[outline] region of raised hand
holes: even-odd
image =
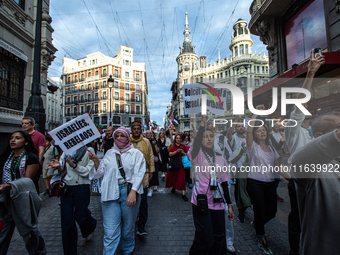
[[[93,161],[98,160],[99,160],[97,155],[91,151],[90,150],[86,150],[89,152],[89,159]]]
[[[257,108],[255,109],[260,110],[265,110],[265,106],[262,104],[255,107]]]
[[[317,72],[321,65],[325,63],[325,56],[322,55],[316,58],[314,58],[314,49],[312,49],[311,54],[310,61],[308,65],[308,71],[314,73],[316,73]]]

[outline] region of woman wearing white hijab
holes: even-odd
[[[94,153],[90,153],[90,159],[94,161],[94,165],[89,174],[89,179],[103,178],[101,187],[102,195],[101,193],[104,233],[104,245],[103,254],[115,254],[121,238],[121,254],[132,254],[135,244],[135,224],[140,202],[139,194],[143,193],[142,181],[146,170],[146,164],[142,153],[138,150],[129,142],[130,138],[130,133],[128,129],[121,127],[113,133],[114,141],[114,146],[108,151],[100,163],[98,158]],[[122,175],[118,167],[119,163],[120,157],[124,173],[123,171]],[[132,185],[130,193],[128,195],[128,185]]]

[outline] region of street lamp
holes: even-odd
[[[114,78],[113,80],[112,75],[109,76],[111,77],[109,77],[107,82],[110,89],[110,115],[109,126],[112,126],[112,105],[111,107],[112,101],[112,89],[114,82]]]

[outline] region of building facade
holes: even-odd
[[[8,141],[10,133],[21,128],[21,122],[25,112],[31,92],[33,71],[34,53],[35,32],[36,12],[38,0],[2,0],[0,3],[0,147],[4,148]],[[49,14],[49,0],[44,0],[42,3],[43,10],[42,19],[41,58],[41,91],[44,107],[46,100],[47,68],[55,58],[54,54],[57,50],[52,43],[52,37],[53,29],[51,25],[52,20]]]
[[[133,62],[133,49],[125,46],[120,46],[116,57],[109,57],[99,52],[90,54],[83,58],[76,60],[64,57],[63,60],[63,72],[62,76],[63,92],[63,119],[64,123],[82,114],[92,112],[91,117],[95,124],[100,124],[105,128],[109,126],[110,122],[110,99],[111,101],[111,112],[112,116],[111,121],[113,126],[117,127],[121,126],[130,127],[133,121],[141,121],[142,125],[147,125],[147,121],[149,117],[148,100],[148,92],[146,76],[145,63],[141,63]],[[115,82],[111,90],[108,86],[108,79],[111,75]]]
[[[297,1],[289,0],[285,1],[275,0],[254,0],[250,7],[251,21],[250,19],[249,28],[252,34],[259,36],[261,41],[266,45],[269,53],[270,75],[271,81],[261,88],[255,90],[253,94],[255,103],[260,102],[266,102],[269,106],[272,101],[272,88],[290,87],[295,86],[301,87],[303,80],[307,72],[310,53],[313,48],[321,48],[325,57],[325,65],[324,63],[314,77],[320,78],[313,83],[311,94],[312,98],[308,103],[308,110],[315,116],[325,112],[340,110],[340,84],[339,80],[340,62],[340,1],[336,0],[305,0]],[[290,82],[298,78],[302,78],[300,82]],[[274,115],[279,115],[280,107]]]
[[[58,87],[59,89],[55,92],[52,94],[51,92],[47,92],[46,97],[46,123],[45,128],[50,131],[59,126],[62,124],[62,119],[61,115],[62,113],[61,108],[62,96],[61,79],[58,77],[50,77],[48,74],[48,83]]]
[[[229,48],[232,53],[231,57],[221,59],[219,49],[218,52],[218,60],[213,63],[207,65],[205,56],[198,57],[195,52],[195,46],[191,46],[190,33],[187,14],[186,12],[186,20],[183,45],[180,49],[180,54],[176,60],[178,64],[178,78],[173,83],[171,88],[172,96],[171,107],[167,109],[167,117],[170,121],[173,116],[179,121],[178,130],[188,131],[191,129],[190,122],[190,116],[184,114],[183,97],[182,88],[183,84],[200,82],[225,83],[236,84],[246,95],[247,91],[247,87],[252,87],[253,90],[265,84],[269,81],[269,73],[268,56],[265,54],[252,53],[251,48],[253,44],[247,25],[246,21],[242,19],[237,20],[233,26],[233,33],[231,37],[231,41]],[[232,116],[232,97],[229,91],[227,99],[227,105],[224,118]],[[200,65],[197,64],[199,58]]]

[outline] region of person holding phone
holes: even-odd
[[[104,235],[103,241],[104,245],[103,254],[115,254],[121,239],[121,254],[131,254],[135,246],[135,235],[134,233],[135,223],[141,200],[139,194],[143,194],[143,187],[142,183],[146,170],[146,163],[142,153],[129,142],[130,133],[128,129],[121,127],[113,133],[114,141],[114,147],[107,151],[100,163],[98,157],[94,153],[90,152],[90,159],[95,163],[89,174],[90,180],[94,179],[103,178],[101,189],[102,190],[101,199],[103,217]],[[127,184],[132,184],[129,194]]]

